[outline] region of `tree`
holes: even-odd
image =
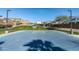
[[[69,16],[57,16],[55,19],[55,21],[68,21],[69,20]]]

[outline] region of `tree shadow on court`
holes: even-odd
[[[26,50],[29,51],[65,51],[65,50],[59,47],[57,47],[52,43],[49,41],[43,41],[39,39],[38,40],[34,40],[28,43],[23,45],[23,46],[27,46],[30,47]]]
[[[6,42],[2,41],[1,40],[0,45],[1,45]],[[2,47],[0,47],[0,51],[2,51]]]
[[[1,41],[0,44],[1,45],[5,42],[3,41]]]

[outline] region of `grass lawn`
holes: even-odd
[[[5,29],[0,28],[0,34],[1,34],[5,33]]]
[[[20,26],[18,27],[13,28],[9,29],[7,29],[9,32],[13,32],[21,30],[48,30],[44,28],[32,28],[32,26]],[[6,29],[4,28],[0,28],[0,34],[1,34],[5,33]]]
[[[20,27],[10,28],[12,29],[7,29],[9,32],[13,32],[21,30],[49,30],[45,28],[32,28],[32,26],[18,26]],[[6,29],[5,28],[0,28],[0,34],[1,34],[5,33]],[[66,32],[66,33],[70,34],[70,31],[63,30],[59,30],[55,29],[58,31]],[[79,35],[79,32],[73,32],[73,34]]]

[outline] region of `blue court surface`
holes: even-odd
[[[41,30],[42,31],[38,30],[39,31],[33,30],[25,30],[16,32],[12,33],[8,33],[7,35],[1,36],[0,34],[0,50],[3,51],[79,51],[79,38],[74,37],[69,34],[57,31],[49,30],[43,30],[45,31]]]

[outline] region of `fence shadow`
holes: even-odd
[[[23,46],[27,46],[30,47],[26,50],[29,51],[65,51],[65,50],[59,47],[57,47],[52,43],[49,41],[43,41],[39,39],[38,40],[34,40],[28,43],[23,45]]]

